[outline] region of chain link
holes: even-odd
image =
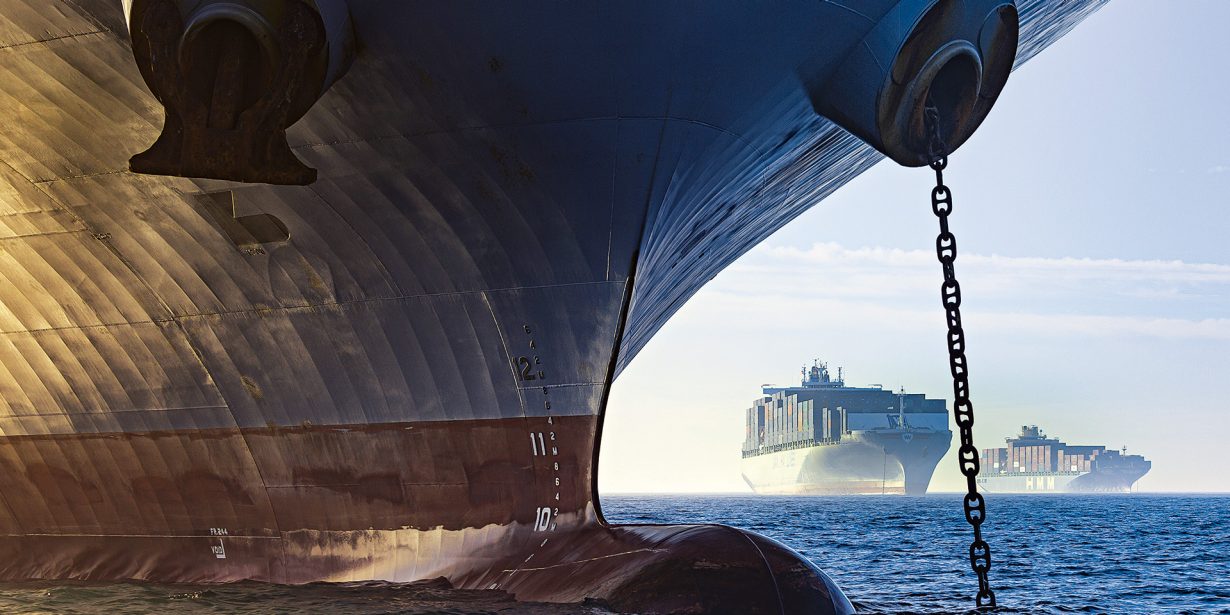
[[[941,289],[942,304],[945,309],[948,329],[948,352],[954,392],[953,412],[960,434],[958,457],[961,472],[967,480],[967,491],[963,503],[966,520],[972,526],[974,538],[969,548],[969,561],[978,578],[979,588],[975,602],[979,609],[995,607],[996,601],[988,579],[991,562],[990,546],[982,537],[981,527],[986,515],[985,500],[978,491],[976,479],[979,472],[979,454],[973,443],[972,427],[974,423],[973,406],[969,397],[968,364],[965,352],[965,339],[960,315],[961,293],[954,267],[957,251],[955,237],[949,228],[948,217],[952,211],[952,193],[943,180],[943,172],[947,164],[947,149],[940,135],[938,109],[929,103],[924,112],[924,121],[927,132],[930,166],[936,173],[936,184],[931,193],[932,210],[939,220],[940,231],[936,240],[937,257],[942,266],[944,279]]]

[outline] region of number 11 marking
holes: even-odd
[[[531,432],[529,435],[531,441],[533,456],[546,455],[545,441],[542,432],[536,432],[538,433]]]

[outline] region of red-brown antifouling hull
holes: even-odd
[[[506,557],[503,546],[485,554],[480,545],[531,542],[518,528],[541,532],[581,524],[588,501],[590,452],[596,421],[593,417],[555,417],[312,427],[13,437],[0,440],[0,492],[12,513],[3,520],[4,533],[36,535],[36,543],[55,548],[20,549],[0,565],[4,577],[175,579],[185,581],[224,581],[252,579],[280,582],[363,579],[409,580],[452,573]]]
[[[520,600],[540,602],[580,602],[592,599],[619,612],[654,613],[842,613],[846,599],[825,575],[797,553],[765,537],[722,525],[583,526],[561,529],[547,538],[530,541],[525,527],[486,527],[478,540],[442,537],[433,545],[440,553],[454,549],[453,574],[440,574],[455,588],[505,591]],[[10,536],[0,539],[0,555],[6,559],[5,574],[16,569],[31,575],[18,578],[76,578],[96,581],[173,578],[182,583],[212,572],[214,582],[227,575],[258,580],[276,572],[327,577],[340,571],[378,570],[382,561],[391,560],[412,570],[424,555],[422,539],[415,543],[409,531],[373,530],[369,531],[288,533],[279,539],[142,536]],[[190,553],[209,550],[224,544],[226,560],[213,565],[199,563]],[[370,572],[364,578],[380,578],[380,572]],[[458,553],[458,546],[476,550]]]
[[[597,422],[594,417],[540,418],[229,430],[11,437],[0,440],[0,490],[12,514],[2,519],[5,535],[0,537],[0,576],[7,579],[170,580],[185,582],[267,581],[285,583],[371,579],[402,581],[446,577],[455,587],[506,591],[523,600],[571,602],[597,598],[620,610],[671,611],[741,605],[741,612],[778,612],[782,600],[830,610],[837,592],[822,573],[787,548],[766,539],[724,526],[606,526],[589,503],[591,452]]]

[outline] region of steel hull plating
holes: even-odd
[[[823,74],[872,27],[866,16],[829,2],[699,12],[692,5],[491,5],[351,1],[351,20],[362,50],[348,71],[287,134],[293,153],[319,173],[311,186],[273,186],[128,173],[128,159],[155,142],[163,112],[136,69],[121,3],[101,0],[3,0],[5,26],[0,31],[0,115],[10,121],[0,141],[0,500],[0,577],[9,578],[305,581],[446,578],[456,586],[495,589],[533,600],[600,598],[622,610],[665,611],[724,606],[742,612],[842,612],[850,606],[821,573],[794,552],[760,537],[722,527],[609,527],[601,518],[593,479],[605,397],[614,377],[684,300],[739,255],[881,157],[815,113],[800,74]],[[1025,3],[1022,58],[1029,57],[1091,11],[1091,4],[1056,8]]]
[[[921,495],[925,493],[936,464],[948,449],[952,432],[883,430],[879,431],[856,431],[838,444],[826,444],[747,457],[743,461],[743,478],[756,493],[799,495],[892,494]],[[901,437],[908,432],[908,439]]]

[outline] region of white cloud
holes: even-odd
[[[1163,337],[1230,341],[1230,265],[1165,260],[1017,257],[995,255],[959,254],[957,270],[963,285],[967,322],[1004,333]],[[734,314],[768,327],[789,328],[817,317],[855,327],[866,324],[899,329],[935,325],[940,315],[938,304],[939,265],[929,251],[874,247],[850,249],[835,243],[818,243],[806,249],[778,246],[760,246],[703,290],[706,318],[714,324]]]
[[[1023,275],[1042,273],[1050,277],[1074,279],[1106,278],[1110,277],[1144,280],[1230,284],[1230,265],[1203,263],[1189,263],[1179,260],[1133,260],[1117,259],[1018,257],[958,253],[958,267],[973,267],[997,270],[1000,274]],[[901,268],[927,267],[934,269],[938,268],[934,253],[926,251],[876,247],[851,249],[830,242],[814,244],[807,250],[785,246],[762,246],[753,250],[753,255],[766,257],[779,265],[804,264],[866,267],[871,266]],[[731,269],[738,269],[746,266],[737,264]]]
[[[1128,335],[1158,337],[1170,339],[1193,339],[1230,341],[1230,319],[1209,319],[1191,320],[1168,318],[1152,318],[1113,316],[1098,316],[1067,314],[1051,315],[1016,313],[1007,313],[980,316],[978,322],[999,329],[1010,330],[1021,333],[1044,333],[1070,335],[1091,335],[1117,337]]]
[[[769,294],[757,297],[714,290],[705,292],[698,299],[705,307],[692,315],[694,323],[710,327],[732,327],[731,322],[748,322],[760,330],[791,330],[820,319],[840,324],[842,328],[889,331],[915,330],[943,327],[943,314],[935,300],[935,307],[887,306],[874,300],[862,301],[806,298],[779,294]],[[984,332],[1024,335],[1076,335],[1118,337],[1128,335],[1167,338],[1230,341],[1230,318],[1191,319],[1135,316],[1116,316],[1064,313],[1037,313],[1013,311],[994,311],[965,309],[963,314],[967,327]]]
[[[976,289],[979,297],[1031,301],[1045,300],[1103,304],[1118,297],[1124,310],[1134,309],[1130,302],[1148,300],[1161,310],[1167,301],[1187,300],[1186,308],[1214,309],[1219,301],[1230,306],[1230,266],[1210,263],[1191,263],[1175,260],[1142,260],[1069,258],[1016,257],[959,253],[956,270],[964,288]],[[872,247],[851,249],[834,243],[818,243],[806,249],[776,246],[756,248],[722,275],[738,284],[722,284],[722,289],[759,295],[766,288],[787,289],[796,294],[834,297],[899,297],[905,300],[923,293],[929,300],[934,294],[941,268],[930,251]]]

